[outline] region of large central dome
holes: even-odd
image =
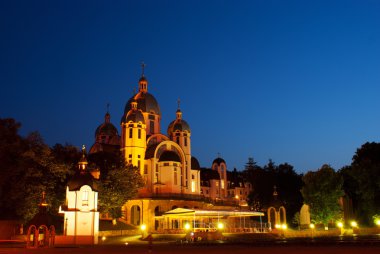
[[[146,78],[145,78],[143,74],[139,81],[139,92],[130,98],[126,104],[123,117],[122,116],[121,122],[125,122],[127,116],[129,111],[133,108],[132,107],[131,103],[136,101],[137,105],[137,109],[142,111],[140,112],[144,113],[151,114],[160,116],[158,119],[161,117],[161,111],[156,99],[155,98],[152,94],[148,93],[148,82]],[[147,122],[148,118],[146,118]]]
[[[134,99],[137,103],[137,108],[144,112],[151,113],[153,113],[161,116],[161,111],[156,99],[155,98],[152,94],[145,92],[139,92],[134,96],[130,98],[126,104],[124,112],[125,116],[131,109],[131,103]]]

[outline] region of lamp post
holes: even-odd
[[[312,222],[309,226],[311,230],[311,237],[313,240],[314,236],[314,232],[315,226]]]
[[[145,235],[145,233],[147,228],[145,224],[143,224],[140,226],[142,237],[143,239]]]
[[[350,225],[351,225],[353,232],[353,236],[356,236],[357,231],[358,227],[358,223],[355,221],[351,221]]]
[[[344,233],[344,224],[342,222],[338,222],[337,225],[339,229],[340,227],[340,235],[342,236]]]
[[[375,220],[375,224],[378,228],[379,230],[380,228],[380,218],[376,218]],[[379,233],[380,233],[380,232],[379,231]]]
[[[241,210],[239,199],[239,195],[235,195],[236,203],[237,208],[240,208]],[[239,213],[239,222],[240,220],[239,227],[239,232],[241,229],[241,216]]]

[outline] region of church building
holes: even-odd
[[[117,129],[110,121],[111,117],[108,111],[105,116],[105,121],[96,129],[94,145],[90,148],[90,154],[102,151],[110,152],[120,150],[127,164],[138,167],[145,184],[139,191],[136,199],[128,201],[122,208],[123,218],[132,225],[138,225],[145,224],[150,232],[154,232],[173,230],[184,228],[186,221],[173,217],[166,217],[165,213],[177,208],[214,210],[219,209],[230,210],[236,209],[236,205],[246,205],[246,199],[252,187],[243,181],[233,182],[228,180],[227,166],[224,160],[220,158],[215,159],[210,170],[214,172],[213,179],[201,179],[201,170],[198,160],[192,155],[191,130],[190,126],[184,119],[179,103],[176,111],[173,110],[173,120],[165,130],[168,130],[164,134],[161,129],[161,110],[155,97],[148,92],[148,81],[144,74],[144,65],[143,72],[138,84],[138,92],[127,101],[120,123],[121,130],[119,135]],[[215,206],[222,201],[224,206]]]

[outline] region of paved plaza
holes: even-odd
[[[376,254],[380,253],[380,246],[297,246],[263,246],[241,245],[201,245],[162,245],[154,246],[150,252],[148,245],[131,245],[129,246],[107,246],[85,247],[60,247],[48,249],[36,249],[14,248],[0,248],[0,254],[31,254],[35,253],[54,254],[61,254],[65,253],[74,254],[81,254],[85,253],[96,254],[101,254],[142,253],[172,253],[195,254],[202,253],[213,254],[222,253],[245,254],[265,253],[282,254],[333,254],[358,254],[356,253],[365,254]]]

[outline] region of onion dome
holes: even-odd
[[[192,156],[191,159],[191,169],[195,169],[198,170],[200,169],[200,165],[198,160],[197,159],[197,158]]]
[[[161,155],[159,159],[159,162],[166,161],[170,161],[181,162],[181,160],[178,154],[173,151],[164,151]]]
[[[98,184],[96,179],[87,171],[80,171],[82,172],[78,172],[68,181],[68,185],[69,191],[73,191],[80,190],[81,187],[85,185],[90,186],[92,190],[98,191]]]
[[[160,107],[159,106],[157,101],[153,95],[149,93],[147,89],[148,83],[147,79],[145,77],[143,73],[142,76],[139,81],[139,92],[130,98],[126,104],[124,111],[124,115],[122,118],[122,123],[128,113],[132,108],[131,103],[134,101],[138,102],[137,103],[137,109],[141,110],[144,113],[151,113],[159,115],[161,115]]]
[[[70,191],[74,191],[79,190],[82,186],[86,185],[90,186],[93,190],[98,190],[97,180],[95,179],[87,169],[87,165],[88,163],[86,157],[85,145],[84,147],[83,145],[82,152],[82,157],[78,163],[79,169],[76,173],[68,182],[68,186]]]
[[[179,131],[183,132],[184,131],[191,132],[189,124],[184,120],[182,118],[182,113],[180,109],[178,109],[176,113],[176,120],[175,120],[170,123],[167,131],[169,136],[171,136],[173,132]]]
[[[118,136],[118,132],[116,128],[110,121],[110,114],[107,112],[105,116],[105,120],[104,123],[99,126],[98,127],[95,132],[95,138],[97,138],[99,136]]]
[[[216,164],[220,165],[222,163],[226,164],[225,160],[219,157],[215,159],[212,164],[216,163]]]
[[[135,123],[136,123],[140,122],[145,124],[145,120],[141,110],[138,109],[138,103],[133,99],[130,104],[131,104],[131,109],[123,116],[122,121],[122,122],[127,123],[131,121]]]
[[[158,115],[162,115],[161,114],[160,108],[157,101],[154,96],[149,93],[146,93],[140,92],[130,98],[126,104],[124,112],[125,116],[131,109],[131,103],[134,99],[137,103],[137,108],[141,110],[143,112],[149,113],[153,113]]]

